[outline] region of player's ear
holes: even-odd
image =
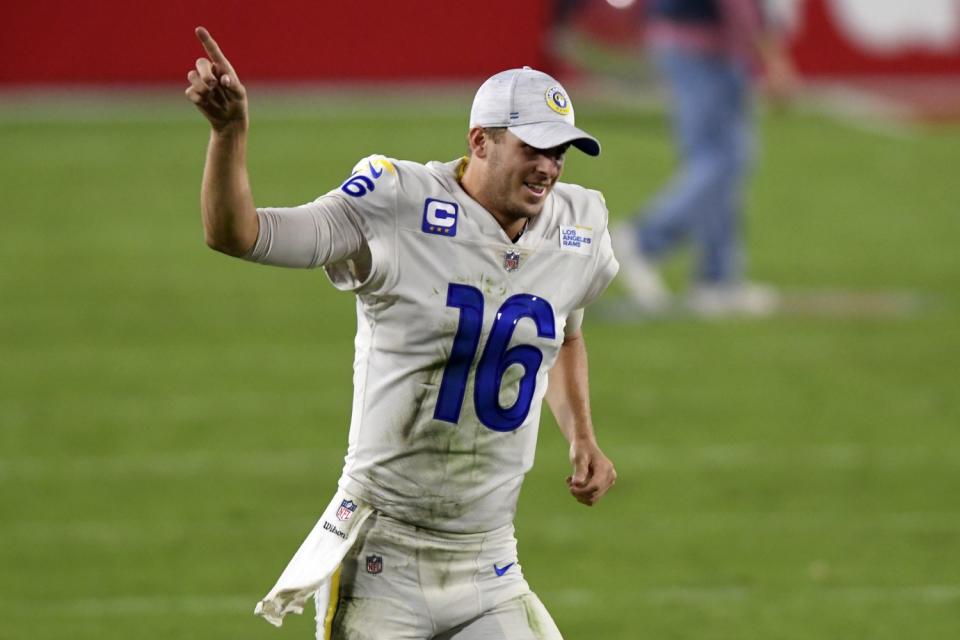
[[[487,153],[487,144],[489,140],[486,133],[482,127],[473,127],[468,132],[467,139],[471,157],[477,157],[484,158]]]

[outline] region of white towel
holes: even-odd
[[[328,590],[330,578],[356,539],[362,524],[373,511],[372,507],[340,489],[326,508],[323,514],[291,560],[270,592],[256,605],[255,614],[263,617],[274,626],[281,626],[284,616],[291,612],[302,614],[306,600],[319,590]]]

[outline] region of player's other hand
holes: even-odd
[[[574,440],[570,447],[570,460],[573,467],[573,474],[566,479],[567,486],[575,499],[584,505],[591,506],[597,503],[600,499],[615,483],[617,475],[612,462],[601,450],[594,440],[582,441]]]
[[[195,32],[208,57],[197,59],[195,68],[186,75],[190,85],[185,92],[187,98],[196,105],[217,132],[232,128],[246,129],[248,121],[246,92],[232,66],[208,31],[203,26],[195,28]]]

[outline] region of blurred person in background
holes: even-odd
[[[693,242],[697,251],[696,271],[685,302],[694,313],[709,316],[733,314],[762,315],[772,312],[778,303],[775,289],[747,281],[744,274],[743,213],[744,190],[755,146],[755,124],[753,115],[752,72],[760,64],[770,96],[778,102],[787,99],[796,88],[796,74],[774,25],[765,13],[761,0],[648,0],[648,40],[652,60],[671,92],[674,131],[681,162],[672,180],[645,209],[614,230],[613,240],[621,266],[621,276],[629,294],[643,311],[655,313],[670,305],[670,296],[658,270],[658,263],[682,245]]]

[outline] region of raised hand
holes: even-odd
[[[185,92],[187,98],[196,105],[210,123],[214,130],[221,131],[234,126],[244,131],[248,123],[248,116],[246,91],[232,66],[208,31],[202,27],[197,27],[194,32],[204,48],[208,58],[197,58],[195,69],[190,71],[187,76],[190,85]]]

